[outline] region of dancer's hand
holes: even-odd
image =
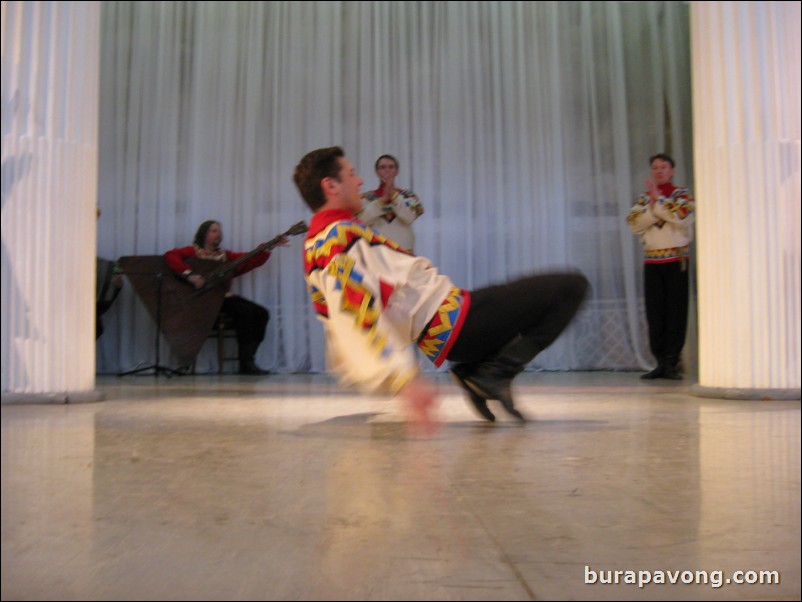
[[[394,176],[390,175],[382,179],[383,185],[383,191],[381,201],[382,204],[387,205],[391,205],[393,196],[395,189]]]
[[[661,194],[659,188],[652,180],[648,179],[645,182],[647,189],[647,193],[650,198],[650,205],[653,205],[655,201],[659,199]]]
[[[437,394],[437,388],[434,384],[419,376],[417,376],[400,391],[407,422],[407,433],[413,436],[424,437],[433,436],[439,430],[440,424],[435,412],[438,403]]]

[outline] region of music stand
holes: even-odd
[[[155,363],[151,365],[141,367],[118,374],[120,377],[128,375],[136,374],[153,369],[153,376],[157,376],[162,373],[166,374],[168,378],[177,372],[176,370],[160,365],[160,343],[162,316],[162,284],[164,274],[160,271],[155,273],[149,272],[132,272],[122,271],[127,276],[154,276],[156,279],[156,307],[155,318],[157,326],[154,345],[155,349]]]

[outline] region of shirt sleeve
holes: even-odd
[[[689,191],[685,189],[678,189],[669,197],[661,197],[654,203],[653,212],[660,220],[676,225],[689,226],[694,220],[695,203]]]
[[[393,211],[399,220],[406,224],[410,224],[423,214],[424,210],[419,198],[412,191],[406,190],[397,190],[393,196],[391,206]]]
[[[651,206],[650,199],[645,193],[638,198],[627,216],[626,220],[633,234],[640,235],[659,222],[660,218],[656,215]]]
[[[372,225],[386,213],[392,211],[390,206],[385,206],[370,193],[366,193],[363,197],[363,208],[358,215],[359,219],[368,225]]]
[[[321,318],[326,325],[327,355],[330,369],[336,373],[344,384],[355,386],[367,392],[396,393],[418,374],[418,364],[412,347],[383,312],[380,286],[372,285],[355,259],[349,253],[340,253],[325,267],[315,272],[310,283],[324,300],[327,316]],[[375,262],[381,262],[381,250],[368,250]],[[370,271],[381,270],[381,266],[373,265]]]
[[[244,261],[235,268],[235,276],[240,276],[266,263],[272,254],[268,251],[259,253]],[[248,254],[247,253],[241,252],[235,252],[226,250],[226,258],[228,262],[233,261]]]
[[[170,270],[179,275],[180,275],[187,271],[191,271],[191,266],[185,261],[187,258],[196,256],[195,249],[192,245],[187,247],[177,248],[168,251],[163,255]]]

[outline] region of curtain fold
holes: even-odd
[[[196,227],[207,218],[221,221],[227,247],[245,252],[309,215],[292,183],[293,168],[303,154],[321,146],[342,145],[370,189],[378,183],[372,167],[379,154],[391,153],[400,160],[400,183],[418,192],[425,214],[415,224],[418,254],[429,258],[460,286],[474,288],[538,271],[575,267],[591,280],[592,295],[569,331],[531,365],[539,369],[638,369],[650,364],[643,306],[640,248],[623,220],[649,173],[648,156],[665,150],[678,160],[676,182],[692,187],[688,8],[684,2],[104,2],[102,9],[102,41],[98,255],[105,257],[157,254],[190,243]],[[272,318],[257,362],[277,371],[324,371],[323,328],[315,322],[302,277],[300,239],[293,239],[291,248],[277,248],[267,265],[235,281],[235,291],[269,308]],[[152,362],[155,325],[127,286],[116,307],[105,316],[107,331],[98,343],[98,371],[113,372]],[[198,371],[216,370],[211,344],[198,356]]]

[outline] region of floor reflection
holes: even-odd
[[[396,402],[346,392],[321,376],[145,378],[99,379],[107,401],[83,405],[2,406],[2,599],[518,600],[523,599],[798,599],[800,594],[800,402],[723,401],[690,397],[685,386],[643,386],[635,374],[524,374],[517,391],[520,407],[536,419],[523,427],[505,420],[492,425],[476,419],[448,379],[437,377],[443,395],[440,432],[430,440],[408,438]],[[586,566],[598,571],[633,570],[725,571],[773,569],[782,574],[780,585],[606,585],[585,583]]]

